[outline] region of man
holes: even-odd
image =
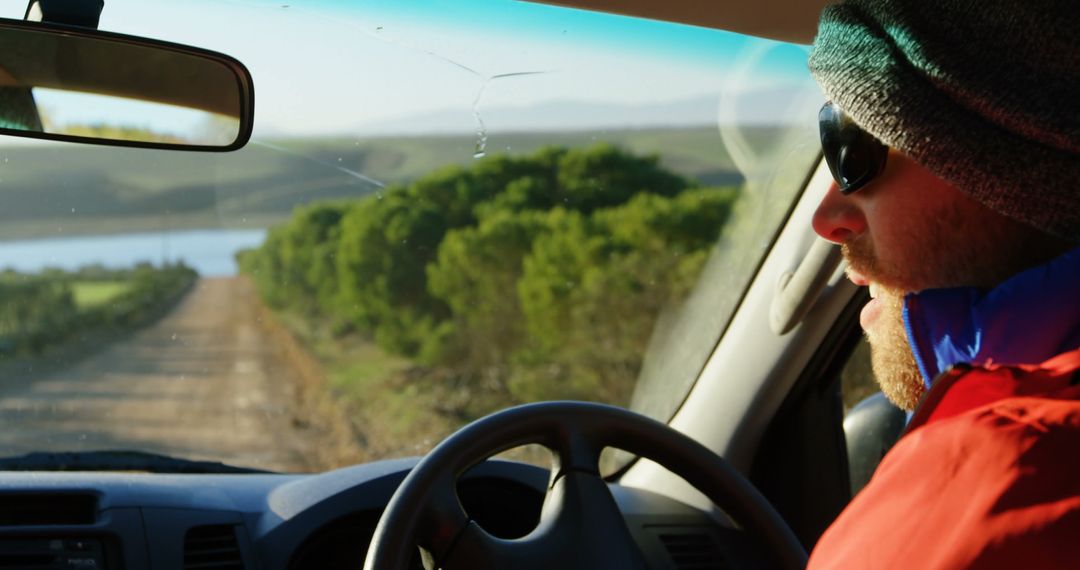
[[[871,298],[860,319],[872,347],[874,370],[885,394],[896,404],[914,412],[905,434],[882,462],[872,480],[824,534],[811,556],[811,568],[1017,568],[1080,568],[1080,276],[1080,61],[1080,3],[1075,0],[975,1],[854,0],[825,9],[809,65],[830,100],[820,115],[823,150],[836,181],[816,211],[813,227],[821,236],[842,245],[853,283],[870,287]]]

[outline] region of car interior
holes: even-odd
[[[904,426],[905,415],[875,391],[857,315],[868,294],[845,279],[838,248],[816,237],[810,218],[832,179],[818,152],[809,163],[792,160],[789,170],[760,179],[766,196],[778,185],[792,186],[777,229],[759,240],[766,254],[748,262],[753,269],[743,285],[718,282],[716,286],[740,288],[707,351],[688,383],[665,383],[666,363],[652,363],[652,388],[677,394],[647,417],[611,405],[580,402],[538,402],[499,411],[454,433],[425,454],[384,459],[314,473],[275,473],[260,468],[227,472],[162,472],[149,459],[142,468],[39,470],[25,464],[0,472],[0,568],[272,570],[356,568],[670,568],[677,569],[802,567],[816,540],[863,485]],[[626,18],[664,21],[683,29],[710,28],[804,46],[812,41],[823,0],[736,0],[704,4],[687,0],[561,0],[537,2],[558,10],[601,12]],[[224,55],[207,74],[237,74],[240,95],[174,88],[151,99],[235,114],[228,141],[196,143],[197,150],[235,151],[260,127],[250,107],[260,108],[259,83]],[[78,16],[82,2],[71,0],[35,16],[40,21],[5,24],[21,30],[29,26],[69,38],[112,32]],[[552,451],[551,469],[517,460],[506,451],[536,443]],[[619,449],[623,458],[613,464],[601,458],[607,448]],[[112,94],[136,88],[113,76]],[[176,153],[190,152],[167,140],[154,147]],[[84,83],[106,72],[82,69]],[[145,143],[129,140],[105,144],[137,147]],[[212,57],[195,46],[183,53]],[[149,46],[169,50],[176,45],[158,42]],[[95,142],[75,136],[67,144]],[[19,135],[49,138],[41,131]]]

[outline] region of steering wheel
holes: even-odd
[[[808,558],[798,539],[769,503],[743,476],[703,445],[662,423],[621,408],[586,402],[545,402],[509,408],[473,422],[438,444],[406,477],[392,497],[377,526],[365,560],[364,570],[406,569],[418,543],[426,546],[442,568],[557,568],[561,570],[611,568],[625,569],[646,568],[646,561],[636,545],[604,480],[599,476],[599,458],[604,447],[615,447],[652,460],[684,478],[749,532],[762,539],[781,569],[804,568]],[[495,454],[529,443],[542,444],[555,454],[551,480],[538,526],[525,537],[508,541],[490,535],[468,517],[457,496],[456,481],[466,470]]]

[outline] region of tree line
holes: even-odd
[[[90,266],[74,271],[51,269],[38,273],[22,273],[11,270],[0,271],[0,357],[16,355],[35,355],[50,347],[79,336],[105,329],[116,330],[142,325],[162,314],[167,307],[187,291],[197,278],[197,272],[180,263],[157,268],[145,263],[129,269],[109,269],[98,266]],[[82,284],[99,282],[124,283],[123,291],[103,303],[88,307],[80,306],[76,301],[75,288]]]
[[[449,411],[467,420],[497,407],[539,399],[570,398],[627,403],[655,321],[662,308],[686,295],[730,214],[737,188],[704,188],[663,168],[656,156],[637,156],[603,143],[586,149],[546,148],[526,157],[494,156],[468,167],[449,167],[360,200],[320,203],[297,209],[288,223],[272,228],[262,247],[238,254],[241,271],[252,278],[266,303],[331,327],[338,334],[360,334],[417,363],[417,379],[434,383],[458,396]]]

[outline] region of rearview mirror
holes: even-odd
[[[0,134],[45,139],[126,146],[188,150],[227,151],[243,147],[251,135],[253,116],[253,87],[250,73],[239,61],[223,54],[181,45],[87,29],[0,18]]]

